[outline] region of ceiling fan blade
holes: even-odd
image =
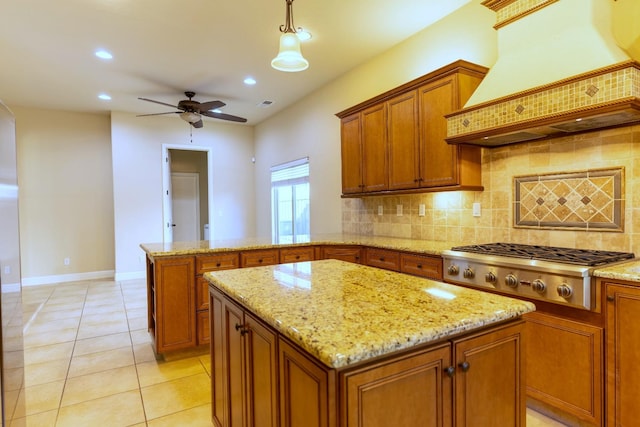
[[[205,111],[200,113],[202,114],[202,115],[213,118],[225,120],[230,121],[239,122],[243,123],[248,121],[246,120],[248,119],[240,117],[224,113],[217,113],[209,111]]]
[[[192,126],[195,128],[202,128],[203,126],[203,121],[201,119],[196,122],[192,123]]]
[[[159,115],[174,114],[178,114],[182,112],[165,112],[163,113],[158,113],[146,114],[138,115],[135,117],[153,116]]]
[[[199,108],[200,112],[203,112],[211,110],[218,108],[220,108],[226,105],[224,102],[217,100],[216,101],[212,101],[200,103]]]
[[[141,100],[158,104],[163,105],[174,108],[179,109],[181,109],[177,106],[166,103],[154,100],[139,97],[138,99]]]

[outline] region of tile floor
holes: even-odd
[[[143,280],[119,282],[98,280],[28,287],[23,288],[24,370],[25,388],[19,391],[18,401],[6,409],[11,412],[19,405],[23,405],[16,413],[25,413],[27,417],[14,419],[10,427],[27,426],[103,426],[107,427],[124,426],[212,426],[210,419],[210,365],[208,355],[191,356],[169,361],[155,360],[146,328],[146,288]],[[553,427],[562,425],[532,411],[527,412],[527,427]]]

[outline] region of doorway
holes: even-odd
[[[212,205],[212,149],[207,147],[195,147],[179,145],[163,145],[163,232],[164,242],[209,240],[213,236],[210,231],[213,210]]]

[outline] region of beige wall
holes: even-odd
[[[255,236],[255,217],[254,168],[251,158],[254,154],[253,135],[254,131],[252,127],[207,120],[203,128],[191,131],[187,123],[172,116],[137,117],[133,114],[114,112],[111,117],[112,139],[114,217],[116,279],[144,277],[144,255],[139,244],[163,242],[162,195],[162,148],[165,143],[173,148],[197,146],[213,149],[213,199],[214,221],[210,226],[215,239]]]
[[[270,182],[269,167],[308,155],[310,160],[311,212],[311,233],[339,232],[342,226],[340,143],[340,125],[335,113],[459,59],[463,59],[487,66],[495,62],[496,50],[496,34],[492,27],[495,20],[494,14],[475,0],[469,4],[391,49],[332,81],[274,117],[257,126],[255,131],[256,151],[256,178],[257,234],[262,237],[270,237]]]
[[[110,134],[110,121],[107,115],[86,114],[12,107],[16,118],[17,151],[18,165],[21,253],[23,279],[25,283],[47,281],[49,276],[61,276],[81,273],[113,271],[114,265],[113,220],[113,205]],[[67,256],[71,263],[66,267],[63,261]]]

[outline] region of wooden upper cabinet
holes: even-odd
[[[451,145],[446,143],[447,126],[445,116],[461,108],[480,82],[481,78],[467,75],[462,73],[456,73],[427,84],[419,88],[420,134],[420,174],[421,186],[426,187],[457,186],[466,186],[481,187],[481,148],[476,146]]]
[[[367,109],[362,112],[362,137],[362,167],[363,191],[368,192],[385,190],[388,188],[387,169],[387,135],[386,104],[380,104]]]
[[[474,146],[450,145],[445,142],[447,125],[445,116],[462,108],[487,72],[487,68],[460,60],[357,105],[337,114],[341,118],[343,195],[373,195],[394,192],[415,192],[461,190],[481,190],[481,148]]]
[[[342,174],[342,186],[344,194],[362,192],[362,166],[361,135],[361,126],[360,113],[356,113],[341,119],[341,139],[342,143],[341,148]]]
[[[389,190],[416,188],[420,186],[420,179],[418,162],[419,144],[417,91],[411,91],[396,97],[387,102],[388,116],[388,159]]]

